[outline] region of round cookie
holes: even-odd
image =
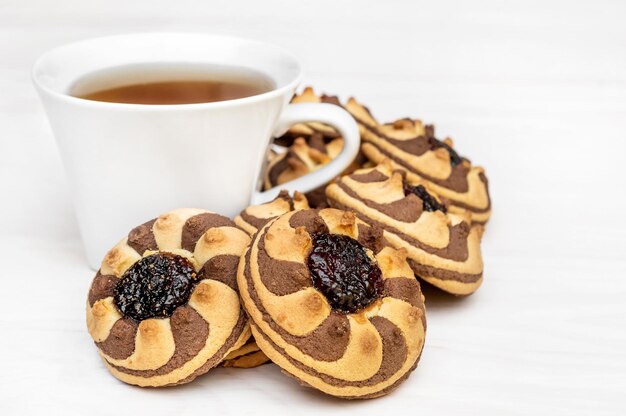
[[[250,206],[241,212],[234,220],[237,226],[244,230],[251,236],[253,235],[268,222],[277,217],[285,213],[295,210],[309,208],[307,198],[299,192],[295,192],[293,198],[289,194],[286,190],[282,190],[274,200],[263,204]]]
[[[340,153],[343,147],[343,139],[333,127],[319,122],[308,122],[294,124],[282,136],[274,138],[274,145],[288,148],[283,152],[271,152],[268,161],[264,177],[264,189],[269,189],[318,169],[332,160]],[[305,194],[312,208],[324,208],[328,207],[324,192],[326,184],[325,184]],[[345,169],[342,176],[371,163],[360,150],[352,163]],[[311,97],[317,99],[311,88],[307,87],[301,95],[294,95],[291,102],[294,103],[311,101]],[[338,101],[333,101],[333,97],[324,97],[324,101],[339,105]]]
[[[374,126],[368,125],[362,131],[363,144],[362,149],[366,156],[376,164],[389,157],[394,168],[406,170],[408,181],[415,185],[420,184],[426,185],[447,200],[452,212],[462,212],[466,210],[472,212],[472,223],[482,225],[486,224],[491,214],[491,204],[488,187],[488,182],[482,167],[473,166],[468,159],[461,157],[453,148],[451,138],[441,141],[434,137],[434,126],[424,125],[419,120],[401,119],[392,123]]]
[[[239,301],[236,284],[236,271],[240,256],[250,241],[249,236],[226,217],[200,209],[177,209],[132,229],[129,234],[107,253],[89,291],[87,303],[87,327],[107,368],[115,377],[129,384],[155,387],[186,383],[219,364],[228,353],[244,344],[250,336],[249,324]]]
[[[422,185],[413,186],[405,180],[405,171],[394,170],[394,166],[387,160],[375,168],[360,170],[348,176],[343,177],[336,183],[329,185],[326,191],[331,206],[355,211],[360,218],[369,224],[383,228],[385,238],[393,247],[406,250],[408,255],[408,263],[417,275],[440,289],[456,295],[467,295],[476,291],[482,282],[483,270],[480,242],[483,228],[479,226],[472,227],[470,213],[453,213]]]
[[[275,199],[264,204],[249,206],[234,218],[234,222],[241,228],[247,232],[252,236],[265,224],[275,218],[285,213],[298,209],[305,209],[309,207],[307,198],[299,192],[295,192],[293,198],[283,189]],[[252,336],[247,344],[236,350],[232,351],[223,363],[224,366],[240,368],[252,368],[270,361],[268,357],[258,348]]]
[[[243,304],[251,320],[251,329],[258,345],[269,358],[301,383],[333,396],[351,399],[382,396],[397,387],[416,366],[423,348],[426,328],[425,311],[420,287],[405,259],[407,252],[386,246],[380,230],[369,226],[355,217],[353,213],[329,208],[320,210],[307,209],[287,213],[266,224],[255,236],[239,265],[238,283]]]
[[[472,212],[472,224],[485,225],[491,214],[491,202],[488,187],[488,182],[483,168],[472,165],[468,159],[462,157],[454,150],[451,139],[440,141],[435,137],[433,125],[423,125],[420,120],[400,119],[392,123],[380,124],[372,115],[368,108],[351,98],[343,106],[335,96],[317,96],[311,88],[306,88],[301,95],[294,98],[293,102],[325,102],[342,106],[355,118],[360,129],[362,142],[361,150],[375,165],[388,158],[395,169],[401,169],[407,171],[407,180],[414,185],[420,184],[425,185],[447,200],[451,212]]]
[[[253,338],[250,338],[247,343],[238,349],[233,351],[227,355],[221,365],[222,367],[243,368],[253,368],[270,362],[269,358],[260,349]]]
[[[317,122],[307,122],[305,123],[298,123],[292,126],[281,136],[274,138],[273,144],[284,147],[289,147],[294,144],[295,140],[299,138],[303,138],[308,142],[314,138],[319,141],[321,138],[323,143],[328,143],[336,139],[341,137],[337,131],[331,126]],[[298,96],[294,96],[291,102],[297,102]]]
[[[296,138],[293,144],[288,147],[285,152],[279,154],[275,154],[270,160],[265,172],[264,179],[264,186],[266,190],[298,178],[323,167],[339,155],[343,147],[343,138],[335,138],[325,144],[324,137],[316,132],[306,140],[303,136]],[[313,207],[326,207],[327,203],[325,197],[324,190],[325,184],[306,194],[308,200]]]

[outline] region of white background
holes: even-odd
[[[626,3],[618,1],[482,1],[474,2],[408,1],[171,1],[0,0],[0,415],[26,414],[133,415],[278,414],[282,411],[323,416],[335,414],[487,415],[530,414],[626,414],[626,34]],[[71,41],[98,35],[157,30],[178,30],[223,33],[265,40],[287,47],[303,61],[306,83],[343,97],[354,95],[384,121],[412,115],[437,124],[440,137],[452,136],[460,153],[487,168],[495,209],[484,240],[485,280],[482,289],[467,299],[454,299],[431,290],[427,292],[428,337],[420,365],[407,382],[389,396],[372,401],[346,402],[328,398],[299,386],[272,365],[250,370],[215,370],[184,387],[154,390],[129,387],[113,379],[102,366],[84,326],[84,301],[92,273],[85,264],[62,167],[51,132],[29,79],[30,64],[46,49]]]

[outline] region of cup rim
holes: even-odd
[[[152,111],[181,111],[201,109],[223,108],[249,104],[271,99],[293,90],[300,84],[302,77],[302,66],[295,56],[284,48],[271,43],[242,37],[224,35],[201,32],[136,32],[114,35],[93,37],[63,44],[48,50],[39,56],[34,63],[31,70],[31,79],[34,85],[41,91],[61,101],[95,108]],[[139,36],[198,36],[233,42],[245,42],[271,48],[289,58],[295,64],[296,72],[295,77],[284,85],[263,93],[241,98],[203,103],[171,104],[144,104],[107,102],[84,99],[60,92],[46,85],[39,79],[37,72],[50,55],[62,49],[93,41],[127,37],[137,37]]]

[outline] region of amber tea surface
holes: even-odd
[[[248,97],[268,92],[275,87],[274,82],[262,73],[244,68],[224,67],[184,64],[172,65],[148,65],[144,64],[110,69],[91,74],[76,82],[70,91],[70,95],[87,100],[116,103],[156,105],[189,104],[206,103],[230,100]]]

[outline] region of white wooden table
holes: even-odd
[[[0,0],[0,385],[0,414],[132,415],[275,414],[281,411],[324,416],[333,414],[490,415],[521,414],[626,415],[626,23],[626,3],[619,1],[562,1],[394,2],[317,0],[304,2],[262,1],[164,1]],[[485,283],[478,293],[466,299],[455,299],[428,290],[428,336],[421,363],[411,377],[395,393],[375,401],[345,402],[327,398],[299,386],[272,365],[250,370],[218,369],[184,387],[147,391],[122,384],[109,375],[98,358],[84,325],[84,299],[93,272],[85,264],[62,166],[49,128],[28,76],[33,60],[46,49],[77,39],[113,33],[163,31],[203,31],[257,38],[280,44],[300,57],[306,70],[305,82],[345,97],[354,94],[382,120],[411,116],[437,123],[440,136],[452,135],[460,152],[488,169],[495,211],[484,239]]]

